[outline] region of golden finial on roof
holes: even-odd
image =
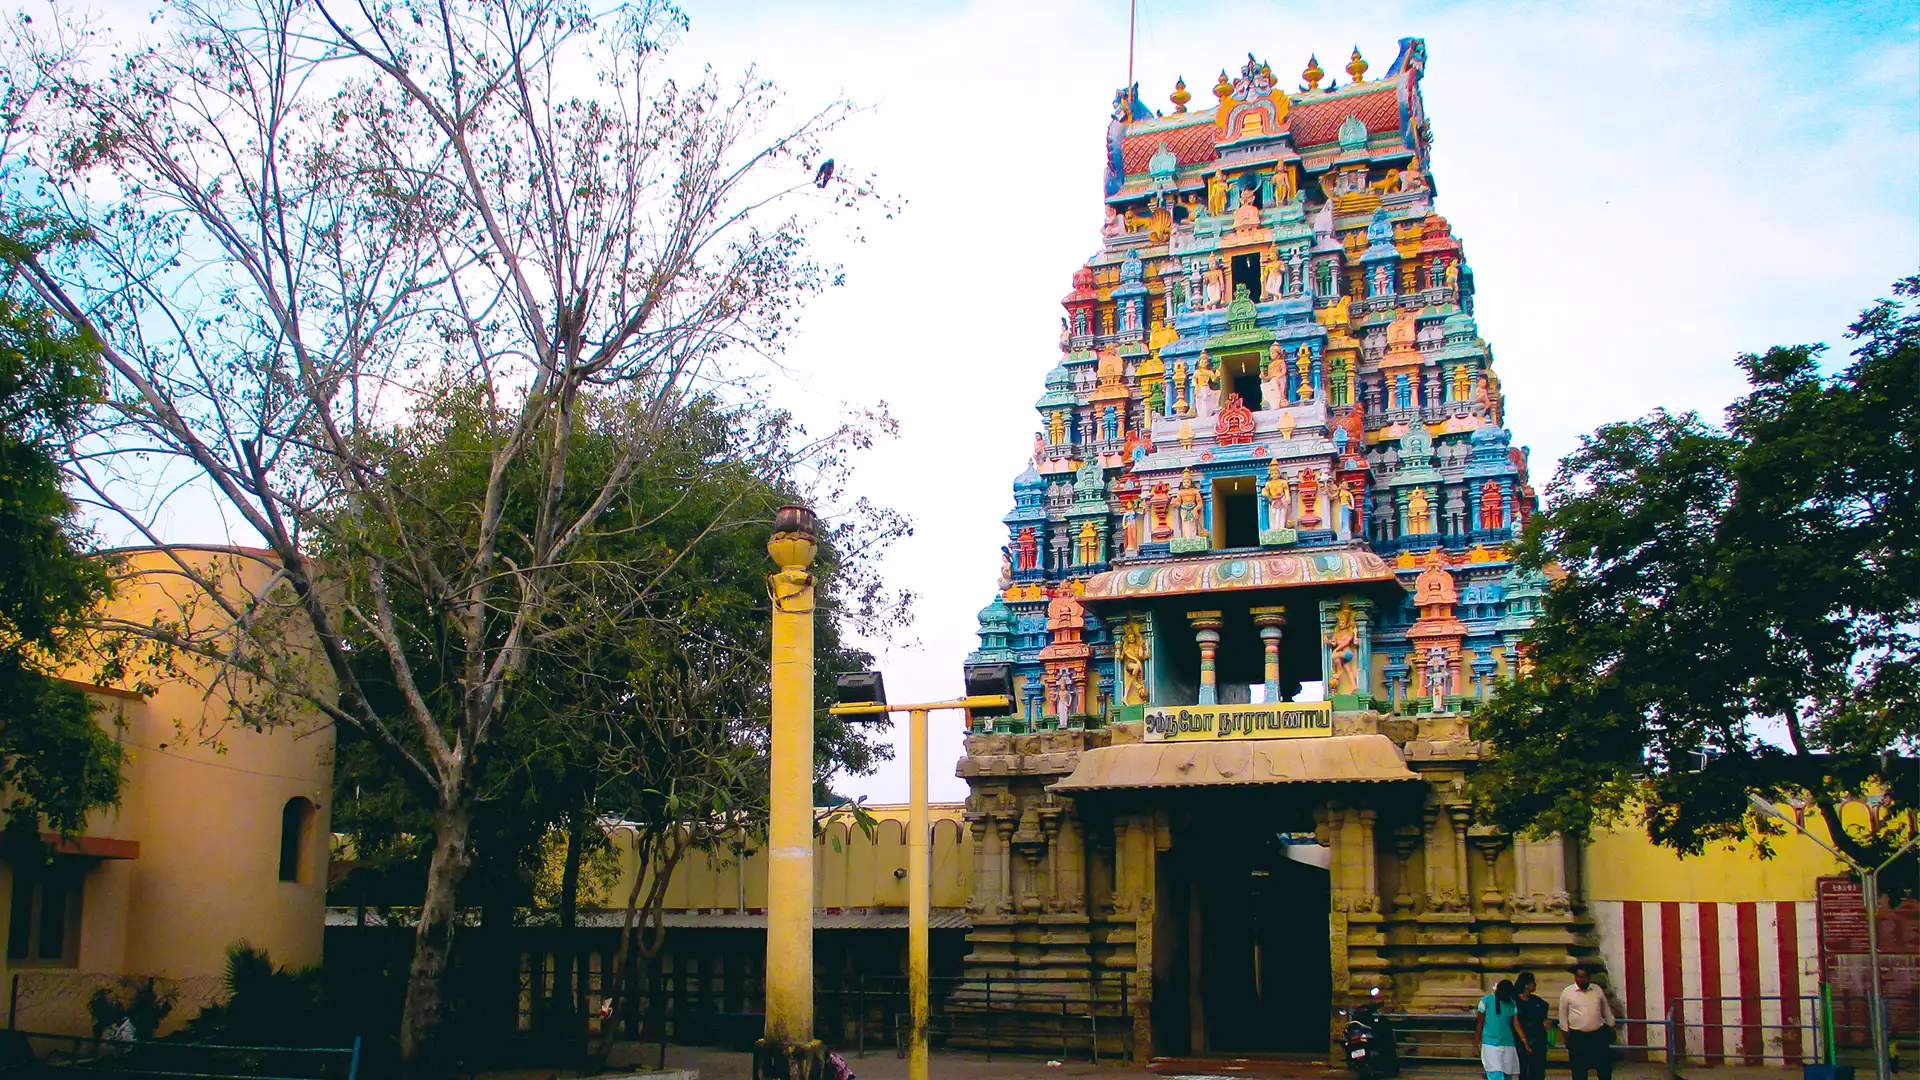
[[[1356,45],[1352,52],[1350,60],[1345,69],[1350,76],[1351,81],[1356,84],[1364,81],[1364,76],[1369,67],[1368,63],[1363,59]]]
[[[1187,89],[1182,76],[1176,79],[1176,86],[1169,98],[1175,107],[1175,113],[1179,114],[1187,112],[1187,104],[1191,99],[1191,94]]]
[[[1317,54],[1310,55],[1309,63],[1300,75],[1306,81],[1305,90],[1316,90],[1325,73],[1317,63]]]
[[[1224,69],[1222,69],[1217,82],[1212,91],[1220,103],[1224,104],[1232,95],[1233,90],[1232,85]]]

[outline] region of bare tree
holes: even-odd
[[[594,552],[605,509],[691,393],[729,375],[727,356],[777,351],[799,301],[833,281],[806,242],[819,217],[871,195],[864,183],[813,184],[821,140],[849,111],[837,102],[782,126],[777,92],[759,78],[673,80],[662,67],[685,22],[659,0],[599,12],[573,0],[412,0],[376,5],[324,0],[185,0],[168,8],[156,41],[110,51],[97,29],[72,18],[18,28],[9,58],[7,212],[70,227],[53,242],[22,247],[15,264],[46,304],[99,344],[114,390],[109,419],[69,469],[87,497],[152,544],[168,543],[156,516],[181,492],[259,539],[271,587],[239,594],[180,559],[177,572],[225,617],[207,634],[185,622],[123,628],[212,660],[379,743],[433,795],[435,840],[402,1023],[402,1059],[423,1063],[437,1021],[475,797],[475,761],[525,688],[529,658],[569,625],[569,607],[594,582],[618,578],[631,598],[677,558],[669,551],[607,567]],[[411,420],[455,400],[486,413],[470,498],[458,506],[423,503],[410,453],[423,435]],[[568,487],[583,409],[618,435],[619,456],[585,492]],[[398,707],[375,709],[363,680],[365,653],[380,655]],[[446,665],[432,694],[412,658],[424,638]],[[534,505],[505,513],[511,476],[536,475]],[[314,653],[287,650],[290,617]],[[606,600],[594,617],[619,618],[621,604]]]

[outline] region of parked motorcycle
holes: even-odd
[[[1343,1032],[1343,1049],[1349,1069],[1358,1080],[1395,1077],[1399,1072],[1397,1048],[1391,1022],[1381,1014],[1380,989],[1371,989],[1371,999],[1351,1011]]]

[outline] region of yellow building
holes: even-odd
[[[218,990],[228,945],[242,939],[268,951],[277,965],[302,966],[321,962],[334,731],[318,721],[257,731],[236,722],[225,690],[203,691],[210,669],[190,664],[177,676],[156,680],[151,694],[98,683],[86,664],[70,670],[70,683],[84,690],[126,753],[121,805],[92,814],[81,836],[56,841],[50,863],[41,868],[26,857],[0,863],[0,901],[10,913],[5,961],[15,1026],[25,1030],[86,1030],[86,998],[113,976],[156,976],[172,981],[181,995],[171,1020],[189,1019]],[[129,551],[108,616],[136,622],[187,617],[200,627],[215,617],[161,551]],[[203,549],[178,554],[237,592],[258,590],[270,577],[267,552]]]

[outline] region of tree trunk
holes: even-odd
[[[619,943],[612,962],[608,985],[612,1008],[589,1063],[595,1072],[604,1070],[616,1041],[618,1021],[630,996],[636,969],[646,965],[658,952],[664,939],[661,911],[667,886],[684,849],[673,832],[669,831],[655,842],[636,838],[636,877],[627,897]],[[651,882],[645,879],[649,867],[656,871]]]
[[[437,1071],[436,1039],[443,1016],[443,983],[447,970],[455,924],[457,891],[470,863],[471,798],[464,793],[447,796],[447,801],[435,815],[435,844],[427,875],[427,886],[417,929],[398,1045],[402,1064],[412,1076],[431,1075]]]
[[[555,972],[553,989],[549,1004],[549,1014],[561,1044],[571,1050],[582,1031],[581,999],[576,987],[577,905],[584,836],[585,813],[570,815],[561,887],[558,904],[559,942],[554,952]]]

